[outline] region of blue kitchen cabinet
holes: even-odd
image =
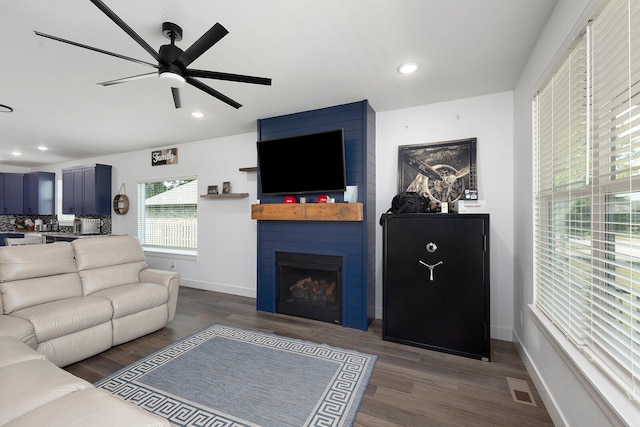
[[[45,172],[35,172],[33,173],[28,173],[24,175],[24,214],[45,215],[55,215],[55,173]]]
[[[63,214],[83,214],[106,215],[111,214],[111,166],[107,165],[97,164],[94,166],[84,166],[71,168],[62,170],[62,179],[63,189],[62,200],[63,204],[62,211]]]
[[[23,174],[7,173],[0,173],[0,214],[16,214],[20,215],[24,213],[23,210]]]

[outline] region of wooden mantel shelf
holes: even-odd
[[[252,204],[252,219],[257,220],[274,220],[297,221],[363,221],[363,203],[309,203],[305,204]]]

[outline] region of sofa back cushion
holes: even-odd
[[[0,247],[0,292],[2,296],[2,308],[4,315],[20,309],[48,302],[75,297],[82,296],[82,288],[77,270],[73,249],[68,242],[60,242],[52,244]]]
[[[139,282],[139,274],[147,265],[143,250],[137,238],[130,236],[111,236],[105,237],[78,239],[71,243],[76,255],[76,263],[82,282],[84,295],[88,295],[101,290],[121,285]]]

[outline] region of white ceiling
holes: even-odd
[[[273,86],[267,86],[202,79],[208,85],[244,105],[237,110],[189,85],[182,89],[182,109],[175,110],[170,90],[155,78],[104,87],[95,83],[146,73],[154,69],[128,61],[36,36],[33,30],[154,63],[151,56],[88,0],[2,0],[0,20],[3,35],[0,39],[0,103],[14,108],[13,113],[0,113],[0,168],[4,165],[28,167],[175,144],[255,131],[258,119],[367,99],[377,112],[512,90],[557,0],[181,0],[104,0],[105,4],[155,49],[168,41],[161,35],[161,23],[169,20],[183,27],[183,40],[176,44],[184,50],[218,21],[230,32],[189,67],[272,78]],[[405,61],[418,61],[422,66],[415,75],[400,75],[396,68]],[[188,114],[195,109],[207,114],[198,121]],[[40,143],[50,148],[44,153],[36,149]],[[24,153],[20,157],[11,156],[13,149]]]

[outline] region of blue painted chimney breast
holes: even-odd
[[[347,186],[358,185],[358,202],[364,203],[364,221],[354,222],[326,221],[258,221],[257,236],[258,245],[257,252],[257,310],[275,312],[276,308],[276,252],[287,252],[339,256],[343,258],[342,323],[345,327],[367,330],[375,315],[375,234],[377,222],[375,204],[375,113],[367,100],[359,102],[265,119],[258,120],[258,138],[262,141],[344,128]],[[283,203],[283,196],[265,196],[260,193],[258,176],[258,199],[263,203]],[[321,167],[310,162],[309,173],[321,173]],[[328,194],[339,202],[343,201],[343,194]],[[308,202],[314,201],[317,195],[307,195]],[[296,162],[302,159],[289,159]]]

